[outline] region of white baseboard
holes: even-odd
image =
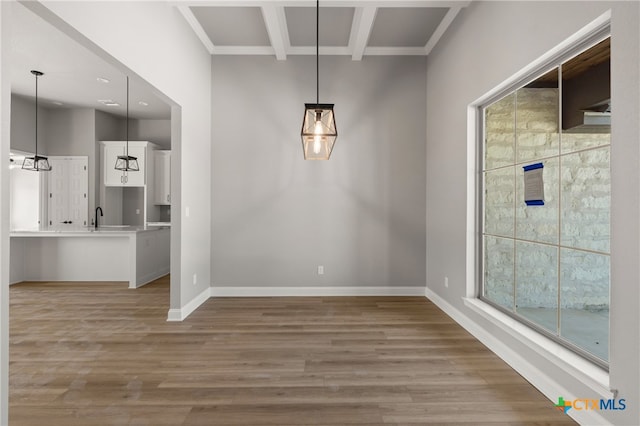
[[[207,288],[182,308],[169,309],[167,321],[182,321],[186,318],[210,297],[274,297],[325,296],[425,296],[424,287],[392,287],[388,286],[366,287],[351,286],[339,287],[255,287],[218,286]]]
[[[150,273],[138,278],[137,283],[129,283],[129,289],[133,289],[141,287],[157,279],[169,274],[170,270],[169,265],[159,270]]]
[[[574,395],[559,383],[530,362],[523,356],[515,351],[477,324],[464,314],[427,287],[425,291],[425,296],[435,304],[482,343],[545,395],[551,401],[556,403],[559,396],[563,396],[567,401],[585,396]],[[580,424],[599,425],[611,424],[593,410],[569,410],[567,414]],[[602,393],[600,388],[595,390]],[[609,394],[609,398],[614,397]]]
[[[208,300],[211,295],[211,287],[205,289],[187,304],[181,308],[169,309],[167,321],[182,321],[185,319],[201,305]]]
[[[407,287],[373,286],[362,287],[356,286],[339,286],[325,287],[321,286],[313,287],[250,287],[228,286],[215,286],[211,288],[211,297],[292,297],[335,296],[425,296],[424,287]]]

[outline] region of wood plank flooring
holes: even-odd
[[[167,323],[169,290],[167,277],[134,291],[119,283],[23,283],[10,288],[10,425],[90,425],[342,425],[346,424],[553,425],[576,424],[527,382],[424,297],[360,297],[232,298],[210,299],[183,323]]]

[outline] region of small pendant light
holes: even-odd
[[[38,84],[38,77],[44,75],[41,71],[33,70],[29,71],[35,76],[35,153],[33,157],[25,157],[21,169],[33,171],[50,171],[51,167],[47,157],[41,156],[38,155]]]
[[[118,156],[116,160],[115,169],[125,171],[139,171],[139,168],[137,158],[129,155],[128,147],[129,139],[129,78],[127,75],[126,83],[127,81],[126,90],[126,150],[125,155]]]
[[[305,110],[301,134],[304,156],[305,160],[329,160],[335,142],[337,138],[337,132],[333,108],[335,104],[319,104],[319,0],[316,3],[316,90],[316,104],[310,103],[305,104]]]

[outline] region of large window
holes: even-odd
[[[482,284],[480,297],[532,327],[606,368],[608,364],[610,262],[610,123],[611,113],[610,90],[610,40],[601,36],[596,43],[559,58],[527,82],[499,95],[497,100],[483,106],[482,195]]]

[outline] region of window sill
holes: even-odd
[[[611,399],[616,397],[615,393],[609,388],[609,374],[603,369],[573,352],[496,309],[488,304],[476,298],[462,298],[465,305],[469,308],[489,321],[514,338],[525,344],[540,355],[549,360],[577,380],[596,392],[604,399]]]

